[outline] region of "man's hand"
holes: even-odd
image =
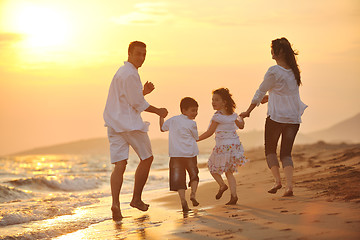
[[[166,108],[160,108],[158,112],[158,115],[163,118],[167,118],[166,117],[168,114],[168,112]]]
[[[143,94],[144,96],[152,92],[155,88],[153,83],[152,82],[148,82],[148,80],[144,85],[143,90]]]

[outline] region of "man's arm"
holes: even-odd
[[[157,108],[151,105],[146,109],[144,110],[147,112],[154,113],[158,115],[163,118],[165,118],[167,116],[168,112],[166,108]]]

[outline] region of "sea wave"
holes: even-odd
[[[27,199],[32,197],[32,195],[31,193],[27,193],[23,191],[19,190],[15,188],[11,188],[6,186],[0,185],[0,201],[1,203],[6,202],[8,202],[23,199]]]
[[[94,177],[87,177],[57,176],[37,176],[29,178],[23,179],[18,179],[6,182],[14,186],[39,190],[52,190],[69,192],[72,191],[78,191],[95,189],[101,186],[102,182],[100,178]]]

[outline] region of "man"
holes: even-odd
[[[104,113],[105,126],[108,128],[108,135],[110,146],[111,163],[115,165],[110,180],[112,196],[112,212],[113,220],[117,221],[123,218],[120,208],[120,191],[122,186],[124,173],[129,155],[129,146],[131,146],[140,158],[140,162],[136,170],[133,197],[129,205],[142,211],[147,211],[149,206],[142,201],[141,197],[143,189],[148,177],[153,158],[150,141],[147,133],[149,123],[143,121],[141,117],[141,112],[144,111],[154,113],[162,117],[166,117],[168,113],[165,108],[157,108],[151,105],[144,99],[144,95],[151,93],[154,89],[154,85],[150,82],[146,82],[143,88],[138,72],[138,68],[142,66],[146,56],[146,46],[143,42],[135,41],[130,43],[128,50],[128,61],[118,69],[111,83]]]

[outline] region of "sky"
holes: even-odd
[[[147,43],[147,57],[139,72],[143,82],[152,81],[156,89],[145,98],[152,106],[168,108],[169,117],[180,114],[179,103],[182,98],[188,96],[195,98],[199,104],[199,114],[196,119],[199,132],[205,131],[214,111],[211,105],[211,91],[221,87],[228,87],[237,105],[236,112],[240,113],[247,108],[267,69],[276,63],[271,59],[270,46],[272,40],[285,36],[299,53],[298,58],[303,84],[300,89],[302,101],[309,105],[303,116],[300,131],[304,134],[324,129],[359,113],[360,67],[360,2],[356,0],[305,0],[301,1],[263,0],[246,1],[240,0],[213,1],[209,0],[186,0],[176,1],[134,0],[130,1],[114,0],[97,1],[71,0],[52,1],[40,0],[0,0],[0,156],[29,149],[80,140],[107,136],[102,116],[110,83],[115,72],[127,59],[127,48],[130,41],[138,40]],[[266,113],[266,104],[254,109],[250,118],[246,120],[245,131],[263,130]],[[143,112],[142,118],[151,123],[149,134],[151,138],[166,138],[168,134],[159,132],[157,115]]]

